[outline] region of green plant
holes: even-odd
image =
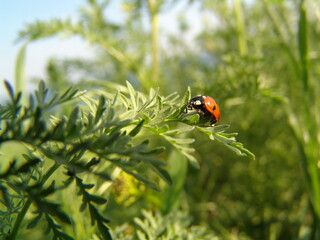
[[[114,93],[107,92],[98,97],[89,93],[80,92],[70,88],[61,95],[49,91],[41,81],[38,90],[29,96],[29,104],[21,105],[21,92],[15,94],[11,86],[6,82],[6,87],[9,93],[10,101],[7,105],[1,106],[0,117],[2,128],[0,138],[0,145],[16,142],[24,145],[26,149],[22,152],[23,158],[18,157],[1,173],[2,209],[1,216],[2,220],[1,234],[4,238],[16,239],[22,223],[31,210],[35,214],[29,222],[26,228],[35,228],[42,219],[47,223],[47,233],[51,233],[52,239],[73,239],[70,232],[65,232],[65,224],[72,224],[75,220],[63,208],[63,202],[58,200],[59,192],[72,188],[78,188],[77,195],[83,199],[79,211],[88,211],[91,220],[91,224],[96,226],[98,235],[105,239],[111,239],[108,226],[109,220],[104,217],[98,205],[103,205],[106,201],[105,197],[96,194],[94,190],[95,184],[86,183],[86,176],[94,176],[93,179],[99,178],[104,181],[109,181],[117,176],[118,169],[131,175],[154,190],[161,190],[153,179],[152,172],[169,184],[173,184],[171,178],[164,167],[167,163],[156,156],[165,149],[160,146],[153,148],[149,146],[149,137],[160,137],[169,143],[190,161],[193,166],[199,167],[195,157],[191,154],[194,150],[190,145],[194,140],[190,138],[180,138],[181,134],[190,132],[197,129],[208,135],[211,140],[217,140],[241,155],[254,156],[239,143],[235,141],[235,134],[223,133],[227,126],[197,127],[198,114],[185,112],[186,101],[191,97],[189,89],[180,101],[176,92],[166,97],[160,96],[157,91],[151,90],[148,96],[136,91],[128,81],[126,87],[116,86],[122,90]],[[54,114],[54,109],[65,103],[70,103],[78,105],[70,109],[67,116],[53,115],[49,118],[47,113]]]
[[[300,160],[303,168],[307,184],[307,190],[309,197],[310,204],[313,215],[313,237],[319,240],[320,236],[320,174],[319,167],[320,149],[319,151],[320,140],[318,135],[319,129],[319,121],[320,117],[319,113],[320,101],[317,91],[320,87],[310,76],[311,69],[310,64],[308,36],[309,28],[307,17],[306,1],[301,0],[299,4],[299,25],[297,38],[298,42],[299,62],[299,82],[302,92],[302,96],[299,100],[299,104],[301,104],[301,112],[298,116],[293,114],[293,110],[297,103],[294,98],[290,101],[287,112],[290,126],[291,126],[301,156]]]
[[[57,35],[80,36],[99,50],[94,59],[51,59],[47,68],[49,87],[60,91],[76,81],[80,89],[91,89],[105,95],[107,99],[113,99],[118,88],[129,96],[128,88],[110,82],[124,83],[127,78],[137,90],[160,87],[159,96],[169,94],[176,90],[181,94],[187,85],[197,94],[206,94],[214,97],[220,105],[222,112],[221,124],[208,129],[192,124],[193,112],[181,122],[160,122],[159,129],[149,126],[145,118],[138,114],[135,121],[144,120],[141,131],[132,139],[136,144],[148,137],[152,146],[165,146],[167,150],[157,156],[169,163],[166,168],[175,184],[171,186],[148,174],[149,179],[156,183],[164,192],[158,193],[144,187],[138,182],[132,183],[131,178],[122,171],[115,183],[101,181],[89,177],[85,182],[95,182],[99,190],[91,189],[98,195],[111,184],[113,189],[108,197],[109,203],[104,211],[112,221],[112,227],[131,220],[140,214],[142,208],[160,209],[162,214],[168,214],[184,202],[190,206],[190,212],[195,222],[205,222],[216,232],[227,238],[230,231],[244,233],[252,239],[316,239],[318,232],[319,175],[318,161],[319,95],[319,24],[318,5],[313,1],[222,1],[192,1],[184,6],[179,15],[181,27],[177,32],[169,34],[164,31],[159,32],[157,21],[165,14],[171,13],[172,6],[183,1],[158,1],[152,13],[150,6],[153,1],[131,0],[120,1],[124,7],[125,19],[113,25],[111,15],[107,15],[108,1],[89,1],[81,10],[78,20],[59,19],[35,22],[27,25],[20,35],[20,39],[25,40],[27,45],[35,40]],[[225,128],[224,123],[230,124],[239,133],[239,139],[255,153],[258,161],[240,161],[237,156],[216,141],[209,141],[206,134],[218,140],[220,136],[209,131]],[[188,10],[198,5],[206,18],[192,44],[185,39],[194,22],[187,14]],[[24,76],[19,72],[23,64],[24,45],[17,61],[17,76]],[[90,91],[81,100],[90,102],[97,96]],[[184,134],[169,135],[177,127],[186,127]],[[187,144],[176,144],[177,137],[190,142],[195,139],[190,149]],[[200,163],[200,169],[188,168],[186,155],[196,167]],[[125,181],[130,191],[116,189]],[[59,113],[71,112],[65,104],[63,109],[59,108]],[[186,156],[170,148],[171,143]],[[146,13],[150,15],[150,23],[146,22]],[[157,46],[160,39],[166,43]],[[119,193],[119,203],[114,195]],[[23,81],[18,82],[23,90]],[[123,211],[122,202],[128,211]],[[162,135],[157,131],[164,131]]]
[[[195,239],[210,240],[217,240],[220,238],[217,236],[205,226],[197,225],[192,225],[190,216],[184,211],[173,211],[167,215],[163,215],[159,212],[154,213],[150,211],[142,210],[142,217],[140,218],[136,217],[134,220],[134,229],[136,229],[133,234],[125,235],[123,230],[129,227],[125,225],[121,226],[114,230],[115,238],[118,239],[131,240],[135,239],[140,240],[147,240],[156,239],[163,240],[182,239],[191,240]]]

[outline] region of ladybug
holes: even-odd
[[[187,110],[195,110],[200,116],[200,118],[210,120],[210,124],[213,124],[217,122],[220,118],[220,110],[218,105],[213,98],[209,96],[199,95],[194,97],[189,100],[187,106]]]

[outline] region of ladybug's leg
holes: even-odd
[[[201,117],[202,117],[206,114],[200,109],[195,109],[196,111],[200,116]]]
[[[190,102],[189,101],[185,109],[185,113],[188,113],[188,110],[192,110],[193,108]]]
[[[212,125],[216,123],[217,121],[217,119],[213,117],[210,121],[210,125]]]
[[[184,110],[185,113],[188,113],[188,110],[191,110],[189,106],[188,104]]]

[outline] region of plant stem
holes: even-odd
[[[238,47],[240,55],[241,56],[245,56],[247,53],[247,45],[245,37],[244,28],[244,21],[242,13],[242,9],[241,2],[240,0],[234,0],[234,9],[236,20],[237,27],[238,43]]]
[[[47,172],[42,178],[41,183],[44,184],[53,173],[59,168],[60,164],[56,163],[47,171]]]
[[[301,70],[300,77],[302,84],[302,88],[304,97],[303,101],[304,111],[304,120],[306,127],[304,135],[308,137],[303,137],[305,140],[305,150],[307,158],[308,164],[308,173],[310,176],[311,182],[311,186],[313,197],[312,202],[315,214],[314,219],[314,230],[316,239],[320,239],[320,228],[319,224],[320,216],[320,176],[318,166],[318,151],[317,128],[318,128],[315,117],[313,117],[312,109],[315,105],[313,90],[310,86],[309,68],[310,68],[309,62],[308,45],[308,32],[307,11],[304,4],[305,0],[301,0],[299,8],[299,19],[298,42],[300,62],[300,68]]]
[[[15,240],[19,230],[22,222],[27,212],[33,201],[32,197],[29,197],[22,209],[19,213],[13,227],[11,234],[10,234],[8,239],[13,240]],[[42,178],[41,183],[44,184],[48,179],[57,169],[60,165],[56,163],[47,171],[47,172]]]
[[[152,85],[158,81],[159,75],[159,49],[158,51],[159,45],[159,33],[158,35],[159,27],[159,16],[158,18],[159,3],[155,0],[148,0],[149,10],[149,11],[151,18],[151,43],[152,63]]]
[[[19,213],[17,217],[13,228],[8,238],[8,239],[13,240],[15,240],[18,233],[18,231],[20,228],[20,226],[28,210],[31,205],[33,200],[30,198],[29,198],[24,205],[22,209]]]
[[[26,82],[25,65],[26,51],[28,43],[28,40],[19,50],[16,58],[15,69],[15,88],[17,92],[23,92],[21,102],[24,103],[25,103],[25,92]]]

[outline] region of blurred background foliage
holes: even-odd
[[[221,124],[231,124],[231,130],[239,133],[238,139],[256,155],[256,161],[237,156],[217,142],[208,141],[202,134],[192,136],[196,139],[193,145],[196,150],[195,155],[201,166],[200,170],[192,168],[183,157],[174,151],[164,157],[175,184],[171,186],[163,185],[163,193],[157,193],[124,174],[113,183],[113,189],[106,212],[115,235],[120,239],[131,239],[134,229],[141,229],[137,239],[152,239],[153,234],[143,230],[149,215],[140,209],[148,209],[156,212],[155,220],[179,210],[187,212],[188,224],[180,226],[204,225],[207,232],[212,231],[223,239],[319,239],[320,229],[319,129],[320,77],[319,67],[320,7],[319,2],[314,0],[254,0],[250,1],[232,0],[206,0],[190,1],[185,4],[186,8],[191,8],[200,3],[200,12],[205,13],[201,30],[191,41],[187,40],[193,20],[185,17],[183,12],[177,17],[179,28],[176,33],[164,34],[159,25],[160,16],[184,0],[157,1],[153,0],[127,0],[121,2],[127,18],[120,24],[112,23],[112,16],[104,16],[109,1],[88,0],[79,13],[79,17],[76,21],[69,19],[55,19],[47,22],[39,21],[27,25],[19,34],[19,39],[27,44],[37,40],[57,35],[70,37],[79,36],[89,43],[96,55],[90,59],[49,59],[47,66],[47,82],[50,87],[60,92],[73,84],[82,89],[96,89],[108,91],[111,82],[124,84],[127,79],[137,89],[143,91],[160,87],[161,94],[169,94],[176,91],[182,94],[190,85],[193,95],[200,94],[213,96],[220,106],[222,114]],[[24,45],[17,61],[17,73],[22,72]],[[16,74],[17,88],[25,82],[24,76]],[[193,235],[199,237],[190,239],[207,239],[201,235]],[[182,234],[180,239],[189,239]],[[148,15],[148,24],[144,21]],[[182,213],[176,215],[178,220]]]

